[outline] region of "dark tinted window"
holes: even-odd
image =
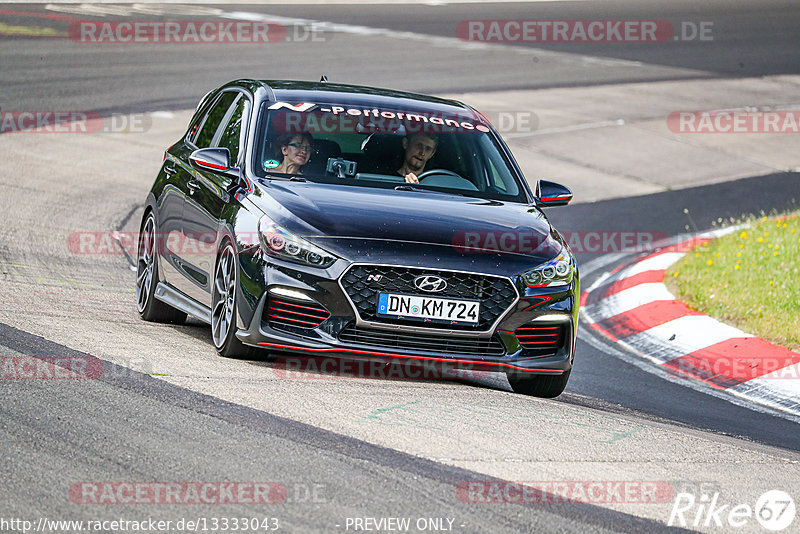
[[[199,148],[205,148],[209,147],[220,124],[234,100],[240,94],[235,92],[224,92],[212,107],[201,127],[200,131],[195,140],[195,145]]]
[[[241,133],[242,120],[244,115],[245,107],[248,102],[246,98],[242,96],[237,102],[233,111],[223,131],[218,144],[219,148],[228,148],[231,156],[231,163],[234,164],[238,161]]]

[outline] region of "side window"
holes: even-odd
[[[504,193],[507,193],[505,184],[499,176],[499,172],[495,166],[493,161],[487,159],[488,163],[488,170],[490,178],[492,182],[492,186]]]
[[[486,171],[488,175],[489,185],[504,194],[514,196],[519,195],[520,190],[508,167],[502,159],[499,151],[490,149],[488,145],[492,142],[488,136],[481,136],[479,145],[483,145],[483,153],[489,154],[484,163]]]
[[[232,165],[238,162],[241,134],[242,120],[245,115],[245,110],[250,103],[243,95],[237,102],[226,125],[223,130],[218,144],[219,148],[227,148],[230,152]]]
[[[208,148],[211,144],[215,134],[232,103],[239,93],[230,91],[222,94],[211,108],[202,124],[194,142],[198,148]]]

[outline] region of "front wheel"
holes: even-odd
[[[226,241],[218,257],[212,292],[212,338],[217,351],[223,357],[247,357],[255,354],[257,349],[244,345],[236,337],[236,329],[237,305],[236,300],[238,281],[237,275],[238,271],[236,254],[233,246],[230,242]]]
[[[155,219],[153,213],[149,213],[143,225],[139,236],[137,260],[137,277],[136,288],[137,310],[143,320],[155,322],[181,324],[186,320],[187,314],[182,312],[155,298],[155,291],[159,278],[158,272],[157,239]]]
[[[515,393],[533,396],[543,398],[554,398],[560,395],[564,390],[568,382],[571,370],[559,375],[538,375],[530,373],[508,372],[507,377],[510,385]]]

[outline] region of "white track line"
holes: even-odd
[[[297,25],[321,31],[327,31],[366,36],[377,36],[406,41],[424,42],[437,47],[471,51],[478,50],[502,50],[509,53],[527,56],[544,57],[586,65],[622,66],[637,68],[643,66],[642,62],[562,52],[557,52],[525,46],[517,46],[498,43],[463,40],[455,36],[439,36],[406,31],[399,31],[386,28],[372,27],[293,17],[287,17],[268,14],[243,11],[222,12],[218,17],[237,20],[273,22],[289,25]]]
[[[620,278],[627,278],[644,272],[664,270],[685,256],[685,252],[663,252],[651,256],[641,261],[636,263],[629,268],[620,272]]]
[[[590,322],[595,322],[612,317],[620,313],[626,312],[643,305],[651,302],[660,300],[669,301],[675,300],[675,298],[669,291],[663,283],[643,283],[610,296],[602,300],[597,303],[586,306],[587,313],[590,318]]]
[[[731,339],[740,339],[754,336],[704,315],[688,315],[670,321],[616,341],[611,341],[590,329],[583,331],[592,345],[619,346],[625,348],[630,354],[611,348],[611,353],[667,380],[760,411],[775,410],[783,417],[796,421],[800,415],[800,363],[791,364],[791,356],[786,356],[788,365],[771,373],[719,391],[699,380],[689,380],[680,377],[662,364]],[[607,297],[581,310],[583,321],[590,324],[647,303],[660,300],[675,300],[664,284],[646,282]],[[619,281],[643,272],[665,269],[683,256],[684,252],[666,252],[650,256],[613,274],[605,272],[586,291],[603,290],[602,286]],[[695,236],[714,238],[739,230],[744,225],[738,225]],[[674,244],[684,242],[688,236],[672,240]],[[598,261],[594,271],[609,263]]]
[[[719,322],[713,318],[703,315],[693,315],[681,317],[625,338],[625,343],[640,350],[648,351],[654,360],[664,362],[685,356],[696,351],[733,338],[752,337],[742,331]]]

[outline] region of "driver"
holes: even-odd
[[[406,183],[420,183],[417,175],[422,173],[428,160],[434,155],[438,144],[438,139],[435,135],[426,133],[417,133],[403,137],[402,144],[404,151],[403,165],[396,171],[399,175],[404,177]]]

